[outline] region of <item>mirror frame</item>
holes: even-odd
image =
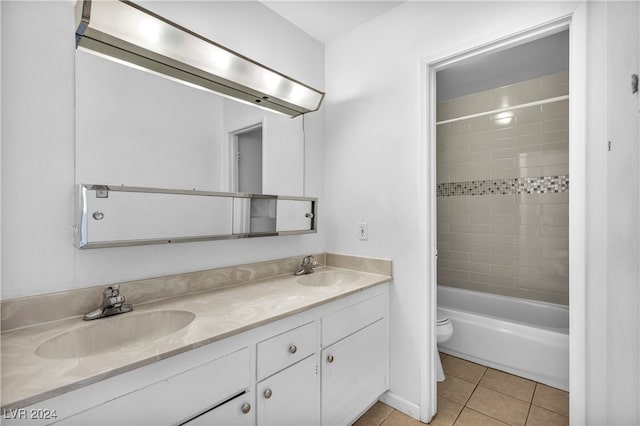
[[[317,214],[318,198],[306,197],[242,193],[205,191],[142,187],[89,184],[78,184],[76,194],[76,213],[74,231],[76,235],[75,242],[76,247],[81,249],[135,246],[219,240],[239,239],[260,237],[293,235],[317,233]],[[230,198],[286,200],[295,201],[306,201],[311,202],[311,211],[307,214],[310,221],[310,229],[300,230],[245,233],[180,237],[168,237],[149,239],[123,240],[89,242],[88,237],[89,212],[87,200],[90,195],[90,191],[103,191],[105,195],[101,198],[108,198],[108,191],[137,193],[170,194],[174,195],[219,197]]]

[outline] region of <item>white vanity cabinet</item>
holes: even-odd
[[[351,423],[388,388],[389,357],[387,307],[387,299],[385,294],[379,294],[371,298],[357,303],[323,317],[323,349],[321,354],[322,408],[322,425],[345,425]]]
[[[381,284],[226,338],[97,382],[21,409],[27,414],[35,410],[56,410],[56,419],[2,418],[3,425],[181,425],[195,426],[270,425],[347,425],[354,421],[388,389],[388,285]]]

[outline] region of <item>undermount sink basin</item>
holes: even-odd
[[[314,286],[319,287],[330,286],[340,284],[347,284],[355,281],[358,279],[358,275],[352,272],[340,271],[316,271],[316,272],[296,278],[298,283],[305,286]]]
[[[66,359],[91,356],[120,350],[125,346],[151,342],[173,333],[189,325],[195,318],[195,314],[187,311],[173,310],[139,313],[128,313],[96,320],[51,338],[38,346],[35,351],[37,356],[50,359]]]

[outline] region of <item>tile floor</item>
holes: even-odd
[[[569,424],[569,393],[513,375],[489,368],[452,356],[440,354],[447,379],[438,384],[438,413],[430,424],[436,426],[484,426],[503,425],[552,426]],[[423,424],[379,401],[359,419],[353,426],[417,426]]]

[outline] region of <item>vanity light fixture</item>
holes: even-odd
[[[77,18],[76,42],[77,46],[117,60],[231,97],[294,117],[318,109],[324,97],[324,93],[279,73],[162,17],[131,2],[111,0],[104,1],[80,0],[77,4]]]

